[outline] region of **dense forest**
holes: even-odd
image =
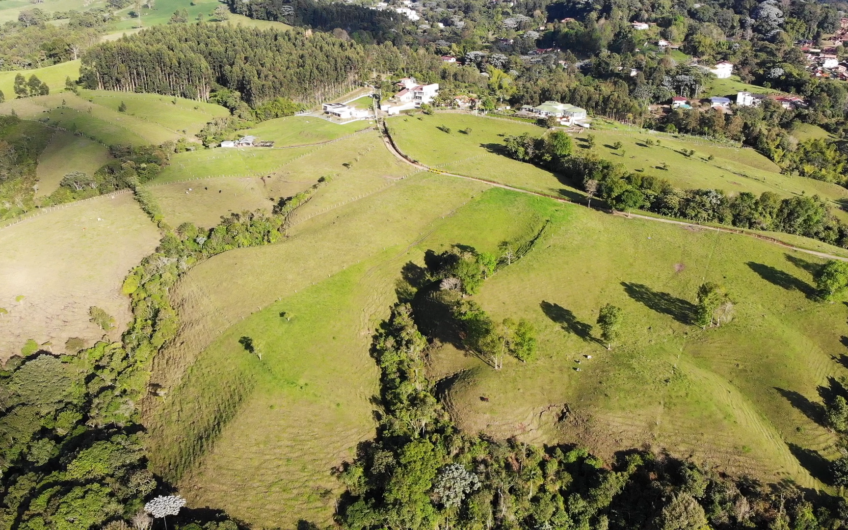
[[[454,66],[444,67],[440,57],[423,49],[399,48],[387,43],[380,45],[362,45],[324,33],[314,33],[298,30],[284,32],[207,24],[192,24],[154,28],[114,42],[100,44],[83,55],[81,81],[86,88],[141,92],[151,92],[209,101],[215,90],[226,89],[254,107],[281,97],[299,102],[318,103],[353,87],[359,82],[380,74],[401,73],[417,75],[422,82],[481,83],[485,87],[485,80],[476,69]]]
[[[405,17],[393,11],[380,11],[353,4],[324,2],[312,0],[262,0],[247,2],[236,0],[228,0],[227,4],[234,13],[242,14],[254,19],[278,21],[301,27],[306,27],[329,32],[338,29],[344,30],[349,36],[358,42],[363,43],[392,41],[399,45],[402,41],[400,33],[404,26]]]

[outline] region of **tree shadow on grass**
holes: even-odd
[[[823,424],[824,416],[824,408],[820,403],[813,402],[798,392],[775,387],[775,390],[788,400],[792,406],[800,411],[804,414],[811,420],[819,424]]]
[[[831,483],[831,474],[829,468],[829,461],[823,457],[816,451],[799,446],[795,444],[789,443],[788,446],[793,455],[804,468],[815,478],[825,483]]]
[[[773,284],[786,290],[797,290],[809,297],[813,295],[815,291],[810,285],[786,272],[768,265],[751,262],[746,264],[763,279]]]
[[[645,285],[641,284],[622,282],[625,292],[634,300],[659,313],[671,316],[677,321],[684,324],[692,324],[696,310],[696,306],[690,302],[673,296],[668,293],[655,291]]]
[[[579,321],[571,311],[557,304],[553,304],[546,301],[542,301],[540,307],[547,317],[560,326],[567,332],[571,333],[586,341],[596,341],[591,335],[592,325]]]
[[[789,254],[785,254],[785,258],[791,263],[797,267],[804,270],[812,275],[814,275],[819,271],[820,265]]]

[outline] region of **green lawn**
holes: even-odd
[[[56,132],[45,149],[40,155],[37,168],[38,184],[37,197],[49,195],[58,188],[61,180],[66,174],[77,171],[91,175],[110,159],[108,150],[104,145],[81,136],[75,136],[66,132]]]
[[[373,98],[370,96],[364,96],[353,101],[349,103],[349,105],[359,109],[371,109],[373,106]]]
[[[166,167],[156,180],[157,183],[173,182],[224,176],[235,177],[260,176],[271,173],[279,169],[292,160],[308,153],[315,148],[303,147],[302,148],[282,149],[253,148],[233,149],[216,148],[212,149],[201,149],[191,152],[180,153],[172,156],[170,165]]]
[[[779,91],[759,86],[744,83],[738,76],[734,75],[727,79],[720,79],[714,78],[709,81],[705,93],[701,96],[705,98],[716,96],[725,96],[730,97],[734,101],[737,93],[743,91],[760,94],[766,94],[779,93]]]
[[[304,116],[280,118],[266,121],[251,129],[243,131],[243,133],[257,136],[260,140],[274,141],[276,147],[311,144],[332,140],[373,126],[372,122],[358,121],[342,125],[333,123],[320,118]]]

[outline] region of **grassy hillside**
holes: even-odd
[[[387,123],[393,138],[403,153],[431,167],[464,175],[484,178],[513,186],[556,195],[561,194],[568,197],[578,197],[583,194],[575,188],[562,183],[551,173],[528,164],[516,161],[500,154],[504,136],[526,134],[541,136],[545,129],[530,124],[504,119],[483,118],[461,114],[440,113],[430,116],[420,114],[389,119]],[[440,126],[450,129],[450,134],[440,130]],[[470,129],[469,135],[458,132]]]
[[[0,245],[4,249],[0,256],[0,306],[8,312],[0,315],[0,361],[18,353],[29,338],[55,352],[63,352],[66,340],[71,337],[84,338],[89,345],[103,336],[105,332],[89,321],[89,307],[98,306],[115,318],[116,326],[108,335],[114,340],[118,338],[129,317],[129,301],[119,291],[127,272],[155,248],[159,240],[159,232],[137,205],[130,194],[124,193],[113,196],[108,195],[52,209],[13,225],[0,228]]]
[[[373,126],[372,122],[359,121],[342,125],[336,124],[320,118],[304,116],[302,117],[289,117],[270,120],[260,123],[257,127],[244,131],[244,134],[256,135],[260,140],[275,142],[275,147],[311,144],[329,141]]]
[[[175,227],[184,222],[189,222],[208,228],[215,226],[220,220],[221,216],[248,211],[261,210],[270,213],[274,204],[282,197],[290,197],[308,188],[314,182],[306,181],[288,181],[281,178],[274,179],[222,177],[206,179],[199,181],[167,183],[148,187],[163,211],[166,222]]]
[[[122,102],[126,105],[126,110],[123,114],[156,124],[172,131],[192,136],[196,135],[204,125],[216,117],[221,117],[229,115],[227,109],[218,105],[180,98],[167,97],[155,94],[138,94],[85,90],[80,92],[83,99],[111,110],[117,112]]]
[[[771,480],[787,477],[815,487],[824,457],[833,457],[832,436],[807,415],[818,403],[818,387],[846,371],[832,356],[841,351],[842,309],[808,300],[813,259],[744,237],[613,217],[582,208],[497,189],[486,190],[482,184],[425,173],[379,186],[370,170],[348,174],[343,171],[304,208],[289,240],[272,246],[237,251],[218,256],[191,271],[175,295],[184,326],[181,342],[158,359],[153,380],[168,390],[168,399],[146,405],[156,471],[178,479],[193,505],[217,505],[254,524],[293,524],[300,517],[320,524],[330,521],[335,484],[326,473],[373,431],[367,401],[375,385],[368,340],[376,322],[385,315],[399,271],[409,260],[421,265],[424,251],[461,243],[496,252],[500,241],[515,238],[548,218],[553,224],[529,256],[487,281],[477,300],[496,317],[529,318],[539,330],[539,357],[528,364],[510,363],[498,373],[447,344],[434,356],[433,375],[444,378],[442,396],[461,427],[502,437],[516,435],[533,442],[579,442],[602,454],[645,444]],[[737,304],[737,319],[725,328],[704,331],[688,323],[697,286],[706,279],[725,283]],[[589,331],[599,306],[608,301],[624,308],[626,333],[612,353],[600,346]],[[321,150],[294,163],[314,170],[331,150]],[[238,340],[249,336],[262,354],[262,360],[245,353]],[[554,419],[565,403],[571,412],[565,422]],[[273,505],[258,500],[270,494],[281,501]]]
[[[744,191],[760,194],[765,191],[774,192],[784,197],[803,194],[820,196],[830,201],[836,214],[846,221],[848,214],[839,207],[848,197],[848,190],[837,185],[805,178],[781,175],[776,165],[752,149],[731,147],[705,140],[655,133],[620,125],[580,133],[573,136],[578,152],[587,152],[586,135],[595,135],[594,152],[599,156],[624,165],[631,171],[662,177],[681,189],[704,188],[720,189],[730,193]],[[528,133],[539,136],[545,131],[541,128],[514,122],[457,114],[437,114],[429,117],[396,118],[389,120],[390,129],[400,149],[408,155],[434,167],[466,175],[485,178],[532,190],[574,196],[575,190],[561,183],[549,172],[510,160],[501,154],[504,136]],[[646,139],[659,140],[660,145],[647,146]],[[451,134],[444,133],[438,126],[450,128]],[[621,142],[622,149],[612,149],[615,142]],[[471,127],[471,135],[458,132]],[[691,149],[696,153],[690,157],[683,153]],[[662,163],[669,165],[667,170],[659,169]]]
[[[14,87],[14,80],[17,74],[21,73],[28,79],[31,75],[35,75],[49,86],[51,94],[64,90],[66,80],[69,76],[73,81],[79,78],[80,61],[78,60],[38,69],[14,71],[4,71],[0,72],[0,87],[7,101],[15,98]],[[27,2],[27,6],[31,7],[31,3]]]
[[[196,141],[194,134],[208,121],[214,117],[226,114],[226,110],[218,106],[177,98],[171,98],[147,94],[127,94],[103,91],[81,91],[80,96],[67,92],[22,99],[16,99],[0,104],[0,113],[9,114],[14,110],[21,118],[41,121],[53,126],[61,127],[71,132],[79,132],[91,139],[107,145],[120,144],[144,145],[149,144],[159,144],[184,138]],[[117,112],[122,100],[127,104],[127,112]]]
[[[38,180],[38,188],[35,197],[47,196],[57,189],[62,179],[66,174],[77,171],[91,175],[110,159],[108,149],[102,144],[93,141],[81,136],[76,136],[67,132],[56,131],[51,138],[50,142],[38,158],[37,174]]]

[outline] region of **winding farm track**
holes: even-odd
[[[694,230],[706,230],[746,236],[781,246],[787,249],[826,259],[848,261],[848,258],[794,246],[774,238],[745,231],[709,226],[670,219],[654,217],[639,214],[619,212],[598,208],[593,208],[599,211],[605,212],[612,215],[638,219],[655,222],[677,225]],[[479,182],[487,185],[512,191],[551,199],[562,203],[579,204],[575,202],[561,197],[532,191],[503,184],[480,178],[457,174],[431,168],[408,157],[397,147],[386,126],[384,119],[378,119],[378,129],[383,142],[389,151],[400,160],[421,170],[457,178]]]

